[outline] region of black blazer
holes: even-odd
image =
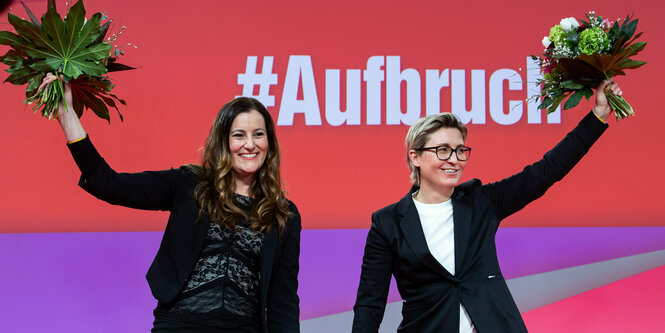
[[[583,156],[608,126],[590,113],[563,140],[539,161],[525,168],[519,173],[498,182],[484,185],[477,178],[455,187],[452,197],[455,247],[455,263],[456,271],[454,275],[444,269],[429,251],[412,195],[417,188],[413,187],[410,192],[399,201],[372,214],[372,225],[367,237],[358,292],[354,311],[353,332],[377,332],[385,309],[391,275],[395,276],[400,294],[404,300],[402,312],[403,319],[397,331],[418,333],[437,332],[459,332],[459,303],[463,304],[479,333],[494,332],[527,332],[526,328],[500,270],[495,245],[495,234],[501,220],[523,208],[527,204],[543,195],[552,184],[564,177]]]
[[[205,215],[198,221],[198,206],[193,197],[193,189],[197,182],[196,176],[184,168],[136,173],[117,173],[113,171],[96,150],[88,138],[67,145],[82,173],[79,183],[81,187],[96,197],[112,204],[141,209],[171,211],[169,219],[158,251],[146,276],[154,297],[161,302],[168,302],[174,299],[185,283],[195,265],[202,248],[211,220]],[[289,210],[293,213],[281,236],[276,228],[265,234],[260,261],[260,300],[263,332],[299,332],[299,299],[297,294],[298,280],[301,222],[297,207],[290,202]]]

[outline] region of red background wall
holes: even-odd
[[[113,114],[110,126],[90,113],[83,116],[83,124],[99,150],[117,171],[136,171],[167,168],[198,161],[197,149],[202,145],[215,114],[225,102],[242,93],[237,74],[244,73],[248,56],[259,56],[259,69],[264,56],[274,56],[273,73],[278,74],[278,84],[270,87],[276,106],[268,108],[277,120],[290,55],[311,56],[323,126],[306,126],[302,115],[295,115],[294,125],[277,127],[283,154],[283,175],[290,198],[299,205],[305,228],[368,228],[370,212],[399,199],[409,188],[403,141],[407,125],[385,125],[386,81],[382,86],[382,125],[329,126],[325,121],[325,69],[341,69],[344,83],[346,69],[365,69],[370,56],[401,56],[401,69],[414,68],[421,74],[422,115],[425,111],[425,69],[463,69],[467,75],[467,99],[470,106],[470,70],[485,69],[486,85],[491,74],[502,67],[517,70],[525,79],[526,56],[543,51],[540,41],[562,17],[581,17],[588,9],[612,19],[632,13],[641,20],[638,27],[648,45],[637,59],[649,62],[642,68],[617,79],[638,116],[618,123],[611,119],[609,130],[576,169],[546,195],[503,226],[665,226],[665,208],[656,189],[665,183],[661,128],[665,117],[660,107],[664,31],[658,2],[589,1],[560,1],[553,3],[525,1],[499,2],[385,1],[278,1],[191,1],[86,1],[88,14],[104,10],[114,21],[115,32],[122,25],[128,26],[118,42],[140,45],[135,49],[127,46],[123,62],[140,69],[113,74],[117,94],[128,102],[123,123]],[[94,199],[75,185],[79,174],[65,146],[57,124],[23,109],[23,88],[4,83],[0,92],[3,114],[0,149],[0,233],[162,230],[165,219],[164,215],[115,208]],[[469,146],[474,150],[463,179],[480,178],[486,183],[506,177],[539,158],[582,118],[593,104],[584,102],[578,108],[562,112],[561,124],[526,124],[526,115],[515,125],[497,125],[487,116],[487,124],[470,124]],[[526,98],[526,91],[507,91],[507,82],[503,102]],[[444,88],[441,99],[443,112],[450,111],[450,88]],[[45,9],[45,1],[26,1],[39,16]],[[366,84],[362,82],[362,119],[365,124]],[[24,17],[24,10],[14,3],[13,12]],[[405,84],[402,84],[402,109],[406,104]],[[11,29],[3,18],[2,29]],[[65,3],[58,1],[62,13]]]

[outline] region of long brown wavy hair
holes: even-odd
[[[280,151],[275,131],[273,119],[264,106],[255,98],[240,97],[230,101],[223,106],[217,115],[204,146],[200,165],[188,165],[188,169],[192,170],[200,179],[194,190],[194,197],[200,206],[199,215],[207,214],[212,222],[234,229],[237,220],[244,219],[250,222],[250,228],[261,232],[269,230],[276,226],[282,232],[290,215],[289,204],[281,187],[280,164]],[[250,195],[253,199],[253,204],[249,214],[235,204],[234,195],[236,180],[232,165],[232,157],[229,146],[229,139],[232,122],[239,113],[257,111],[262,115],[265,122],[266,132],[269,144],[264,163],[257,172],[250,187]]]

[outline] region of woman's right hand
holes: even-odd
[[[596,92],[596,100],[595,105],[593,111],[596,115],[598,117],[604,121],[606,121],[613,110],[606,96],[606,90],[611,92],[617,96],[622,96],[622,91],[616,83],[609,79],[604,81],[597,87]]]
[[[69,110],[73,110],[73,101],[70,84],[63,81],[64,99],[66,103],[66,108],[63,103],[60,103],[57,114],[61,115],[65,113]],[[52,73],[47,73],[42,82],[38,88],[38,91],[42,91],[45,87],[59,79],[58,77]]]
[[[73,109],[73,99],[70,84],[63,82],[64,97],[67,107],[62,103],[59,105],[57,113],[57,118],[65,135],[67,142],[71,142],[79,140],[86,137],[86,133],[82,126],[76,113]],[[50,84],[59,79],[57,76],[51,73],[47,73],[38,89],[40,91]]]

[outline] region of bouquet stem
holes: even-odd
[[[625,118],[629,116],[633,116],[634,112],[632,107],[622,96],[618,96],[614,94],[610,91],[606,89],[605,93],[608,100],[611,106],[614,111],[617,121]]]
[[[61,80],[59,79],[57,80],[60,94],[65,110],[65,112],[69,112],[65,96],[63,84]],[[58,116],[57,114],[56,117]]]
[[[58,107],[61,102],[65,104],[65,110],[68,110],[67,104],[64,98],[64,89],[60,80],[55,80],[55,81],[46,86],[43,90],[37,92],[26,100],[25,102],[29,104],[34,104],[31,111],[36,112],[41,109],[42,116],[47,118],[52,119],[58,116],[57,111],[58,111]]]

